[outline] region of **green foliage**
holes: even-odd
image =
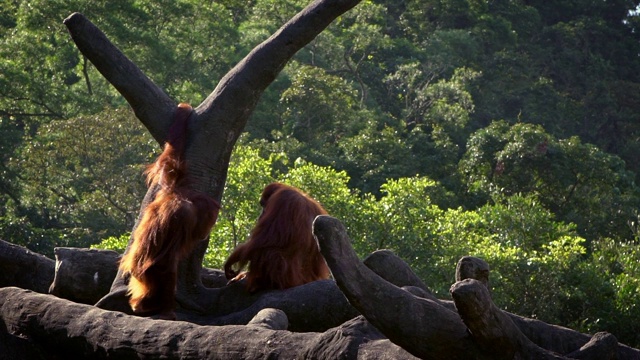
[[[90,246],[91,249],[95,249],[112,250],[120,253],[124,253],[130,239],[132,233],[125,233],[118,236],[112,236],[102,239],[99,243]]]
[[[282,94],[282,101],[286,109],[284,113],[284,125],[282,131],[295,137],[302,142],[308,143],[310,148],[315,148],[324,143],[331,143],[347,134],[354,133],[348,126],[353,126],[359,122],[353,121],[357,113],[356,105],[357,101],[356,93],[349,84],[339,77],[328,74],[323,70],[317,67],[301,66],[297,68],[290,66],[291,85]],[[322,135],[321,139],[317,135]]]
[[[3,218],[2,237],[50,255],[54,246],[88,246],[103,237],[121,234],[131,228],[137,216],[138,205],[146,190],[142,180],[142,164],[150,162],[157,148],[156,143],[135,119],[131,111],[122,109],[105,111],[97,115],[80,117],[69,120],[53,121],[41,127],[38,132],[26,140],[20,154],[9,162],[8,170],[19,175],[19,199]]]
[[[639,344],[640,340],[638,324],[640,319],[640,308],[637,304],[637,299],[640,294],[640,246],[636,241],[617,242],[611,239],[603,239],[594,244],[594,249],[589,265],[585,265],[584,272],[592,272],[601,282],[589,283],[584,282],[586,293],[584,297],[586,302],[585,308],[589,311],[589,322],[581,325],[589,332],[608,330],[624,341],[631,344]],[[607,285],[606,291],[602,291],[592,286],[603,283]]]
[[[469,140],[466,153],[460,163],[460,169],[470,191],[488,196],[521,194],[533,194],[561,220],[576,223],[581,234],[590,238],[605,237],[627,238],[631,236],[626,223],[632,220],[640,201],[633,177],[625,168],[625,164],[620,158],[602,151],[593,145],[583,143],[576,137],[565,139],[557,139],[546,133],[542,127],[523,123],[510,126],[501,120],[474,133]],[[607,214],[617,214],[613,218]]]
[[[228,172],[220,214],[210,238],[210,245],[205,256],[205,265],[221,268],[223,263],[234,248],[248,238],[250,231],[261,212],[259,201],[262,190],[266,185],[274,181],[272,170],[272,164],[277,155],[275,154],[266,159],[259,156],[259,150],[239,144],[234,150]]]

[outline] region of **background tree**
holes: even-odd
[[[8,163],[8,171],[17,175],[20,194],[13,206],[8,207],[2,219],[2,237],[16,239],[16,243],[25,245],[44,254],[53,256],[53,246],[82,246],[87,247],[105,237],[119,235],[130,230],[135,221],[140,199],[146,190],[141,173],[143,167],[153,156],[155,147],[152,139],[139,124],[132,125],[133,114],[126,109],[116,110],[108,109],[96,115],[88,115],[67,120],[54,120],[39,127],[37,133],[26,139],[20,153]]]

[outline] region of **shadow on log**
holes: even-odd
[[[213,358],[244,358],[270,356],[274,358],[304,357],[315,358],[374,359],[383,358],[414,359],[407,351],[423,358],[454,358],[483,359],[487,358],[560,359],[640,359],[639,351],[619,344],[611,334],[599,333],[592,338],[572,330],[521,317],[501,311],[492,304],[486,285],[488,278],[488,264],[479,259],[464,257],[458,264],[456,278],[461,280],[451,287],[455,302],[434,299],[424,284],[401,259],[388,250],[374,252],[362,264],[350,247],[346,233],[340,222],[330,217],[316,219],[314,230],[338,283],[352,303],[373,323],[405,350],[393,345],[349,304],[335,282],[328,280],[315,282],[287,290],[248,295],[241,284],[219,287],[221,308],[239,310],[220,316],[195,316],[189,311],[179,315],[190,322],[153,320],[111,312],[16,288],[0,288],[0,360],[20,358],[45,359],[55,357],[81,358],[157,356],[196,358],[207,352]],[[87,288],[107,288],[108,279],[100,286],[93,286],[95,264],[102,263],[104,274],[115,273],[117,254],[105,251],[66,248],[57,254],[58,269],[68,268],[55,276],[59,288],[72,279],[91,282]],[[16,277],[13,271],[0,271],[0,282],[11,285],[14,280],[29,287],[39,282],[23,282],[24,277],[54,278],[41,269],[52,268],[51,260],[18,246],[0,241],[0,248],[12,250],[0,253],[0,270],[21,268],[23,276]],[[185,337],[198,337],[211,341],[203,332],[214,332],[221,340],[235,343],[224,345],[185,341]],[[201,276],[211,278],[211,283],[220,285],[219,270],[206,269]],[[452,346],[451,328],[465,333],[458,338],[464,343]],[[244,339],[248,336],[259,336],[272,347]],[[309,331],[315,327],[321,330],[302,334],[284,330]],[[36,261],[41,264],[30,268],[20,265],[23,260],[27,265]],[[70,271],[86,275],[63,276]],[[217,327],[212,325],[244,324]]]

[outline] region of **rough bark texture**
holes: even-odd
[[[337,326],[359,314],[347,301],[334,282],[329,280],[315,282],[283,291],[267,291],[248,295],[242,283],[226,286],[227,280],[221,270],[203,268],[201,274],[202,282],[208,286],[218,302],[211,312],[204,314],[195,313],[188,309],[178,308],[177,313],[178,319],[202,325],[239,325],[246,324],[262,310],[266,308],[277,308],[283,310],[288,317],[288,329],[292,331],[323,331]],[[42,286],[37,289],[23,283],[20,287],[43,293],[48,292],[62,298],[85,304],[94,304],[96,300],[108,293],[117,271],[117,262],[120,255],[112,251],[69,248],[55,248],[56,262],[54,280],[50,287]],[[0,253],[0,271],[8,263],[14,268],[21,268],[20,263],[10,263],[11,258],[5,259],[4,253]],[[10,247],[17,249],[7,255],[28,250],[0,241],[0,247]],[[2,281],[7,286],[18,285],[8,278]],[[36,258],[50,260],[38,255]],[[126,303],[121,306],[127,308]]]
[[[0,316],[3,320],[0,327],[0,359],[20,359],[27,355],[32,359],[97,359],[106,358],[129,359],[254,359],[260,358],[281,359],[413,359],[407,352],[386,340],[382,334],[361,318],[357,318],[322,333],[311,332],[297,333],[281,329],[286,321],[284,313],[273,309],[260,313],[246,326],[202,326],[186,322],[158,320],[129,316],[118,312],[106,311],[92,306],[74,303],[66,300],[13,287],[0,288]],[[22,339],[17,334],[27,337]]]
[[[447,358],[452,359],[491,358],[484,355],[471,339],[458,314],[444,307],[435,301],[418,297],[384,280],[362,263],[351,246],[343,225],[335,219],[327,216],[319,216],[314,223],[314,233],[317,237],[322,254],[325,258],[338,285],[353,306],[361,312],[369,321],[392,341],[418,357],[426,359],[438,359]]]
[[[49,289],[49,293],[76,302],[87,304],[95,304],[104,294],[108,293],[112,282],[116,275],[117,271],[117,264],[121,255],[114,251],[68,248],[55,248],[54,252],[56,259],[56,263],[54,280]]]
[[[63,21],[77,47],[91,62],[97,69],[123,96],[131,106],[135,114],[159,143],[163,143],[171,123],[171,118],[175,108],[175,102],[160,88],[156,85],[107,38],[97,27],[81,14],[75,12]]]
[[[489,273],[490,271],[489,265],[483,260],[474,257],[468,256],[463,256],[458,262],[456,269],[456,273],[455,277],[456,281],[461,281],[467,279],[474,279],[480,281],[484,286],[488,288]]]
[[[53,280],[54,276],[55,261],[44,256],[33,252],[23,247],[0,240],[0,287],[15,286],[43,293],[47,292]]]

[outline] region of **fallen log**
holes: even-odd
[[[156,320],[127,315],[119,312],[109,311],[51,296],[13,287],[0,288],[0,351],[6,343],[23,345],[16,350],[4,349],[23,359],[26,354],[31,359],[95,359],[112,358],[123,359],[157,358],[202,359],[247,359],[260,358],[281,359],[306,358],[329,359],[415,359],[404,350],[388,341],[382,334],[362,318],[356,318],[323,333],[312,332],[300,333],[277,329],[282,327],[284,313],[273,309],[263,312],[247,326],[234,325],[224,326],[203,326],[181,321]]]
[[[21,246],[12,244],[6,241],[0,240],[0,287],[15,286],[43,293],[47,292],[53,280],[54,276],[55,261],[44,256],[31,251]]]

